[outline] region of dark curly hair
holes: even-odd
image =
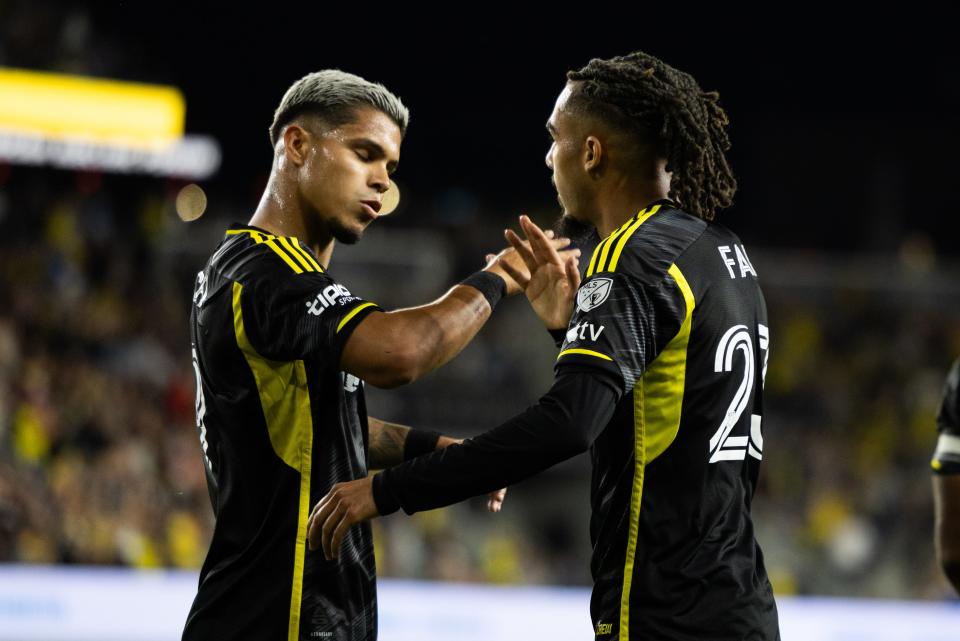
[[[666,170],[672,174],[669,195],[687,211],[707,220],[712,220],[719,209],[731,206],[738,185],[724,153],[731,147],[726,127],[729,122],[725,111],[718,105],[718,92],[704,92],[693,77],[644,52],[634,52],[607,60],[594,59],[581,69],[568,72],[567,80],[575,83],[570,103],[635,137],[639,145],[653,145],[658,154],[667,159]]]

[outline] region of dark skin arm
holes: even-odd
[[[935,547],[938,560],[947,578],[955,589],[960,593],[960,474],[933,475],[933,489],[935,508]]]
[[[414,381],[450,360],[467,345],[491,315],[492,309],[482,294],[472,287],[457,285],[435,302],[423,306],[387,312],[372,312],[360,323],[347,341],[341,359],[341,368],[377,387],[394,388]]]
[[[412,431],[410,427],[384,421],[369,416],[368,420],[369,432],[369,445],[368,464],[371,469],[383,469],[397,465],[404,461],[404,450],[407,436]],[[490,493],[488,498],[487,507],[488,511],[496,513],[501,510],[506,492],[505,488]],[[442,449],[452,444],[460,443],[464,440],[441,435],[437,443],[436,449]]]
[[[387,312],[375,312],[368,315],[356,328],[346,342],[341,358],[341,369],[350,373],[377,387],[392,388],[412,382],[449,361],[468,344],[491,315],[492,309],[484,296],[476,288],[458,284],[433,303],[417,307]],[[520,288],[503,267],[503,263],[509,263],[515,273],[524,273],[525,266],[514,248],[502,252],[489,262],[485,270],[502,277],[507,284],[507,296],[519,292]],[[550,239],[549,243],[557,250],[569,245],[569,239]],[[564,259],[574,261],[579,254],[579,249],[559,253]]]

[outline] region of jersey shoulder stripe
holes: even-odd
[[[587,277],[604,272],[625,272],[649,285],[654,285],[662,281],[674,263],[708,228],[708,223],[667,204],[657,204],[641,212],[599,245],[591,260],[592,272],[588,269]]]
[[[278,257],[286,266],[296,274],[311,273],[322,273],[323,269],[316,260],[300,243],[295,237],[276,236],[262,231],[246,228],[228,229],[226,233],[229,236],[240,236],[248,238],[256,245],[265,247]]]
[[[660,205],[656,205],[648,209],[643,209],[598,244],[594,251],[586,274],[587,278],[603,271],[614,271],[609,268],[610,263],[616,264],[626,242],[639,226],[660,209]]]

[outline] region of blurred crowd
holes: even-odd
[[[187,327],[191,282],[230,220],[245,221],[249,213],[237,204],[212,198],[211,212],[197,223],[182,223],[173,212],[178,182],[0,166],[0,561],[196,568],[202,562],[213,524],[194,423],[194,386]],[[933,561],[928,461],[936,438],[934,424],[942,377],[960,346],[960,307],[953,291],[936,292],[936,262],[914,278],[915,289],[842,276],[798,284],[776,254],[757,248],[751,255],[764,285],[770,310],[771,350],[764,421],[765,457],[754,511],[758,534],[777,593],[943,598],[949,595]],[[396,515],[376,523],[377,556],[382,575],[446,580],[588,584],[589,462],[582,456],[510,490],[503,514],[486,515],[481,500],[411,517]],[[475,342],[447,368],[405,389],[386,392],[368,388],[370,412],[382,418],[466,436],[494,426],[537,398],[550,385],[554,346],[521,301],[506,301]],[[498,229],[473,220],[471,229],[410,230],[389,222],[352,249],[335,252],[331,273],[387,307],[424,302],[460,277],[483,253],[476,243],[498,243]],[[380,249],[397,237],[434,248],[430,266],[400,265],[416,283],[418,271],[430,272],[434,281],[412,294],[378,277],[391,257]],[[801,260],[812,274],[825,258],[812,253]],[[900,257],[890,256],[893,273],[908,271]],[[856,265],[853,255],[839,264]]]
[[[247,221],[251,203],[213,192],[208,213],[196,223],[182,223],[173,212],[178,182],[0,165],[0,562],[198,568],[214,527],[194,423],[194,382],[189,356],[188,317],[193,279],[230,221]],[[954,266],[937,259],[922,238],[906,239],[903,253],[866,259],[852,255],[801,254],[788,263],[778,251],[765,252],[740,229],[767,296],[772,336],[764,421],[764,462],[754,508],[757,532],[776,593],[950,599],[933,557],[929,461],[935,441],[934,423],[943,375],[960,349],[960,298]],[[510,489],[503,513],[488,516],[481,500],[410,517],[395,515],[375,523],[378,564],[382,576],[509,583],[589,584],[589,461],[582,456]],[[549,386],[556,349],[522,301],[506,301],[472,345],[444,369],[401,391],[367,390],[371,415],[465,437],[494,426],[536,399]],[[402,219],[385,221],[355,248],[337,248],[331,271],[355,292],[389,307],[423,303],[475,269],[485,253],[501,244],[500,221],[486,222],[468,193],[452,192],[441,199],[446,221],[408,229]],[[95,37],[91,19],[80,9],[0,4],[0,64],[110,75],[124,59],[117,44]],[[256,184],[235,191],[257,195]]]

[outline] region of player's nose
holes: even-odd
[[[373,171],[368,184],[380,193],[384,193],[389,189],[390,183],[389,173],[385,169]]]

